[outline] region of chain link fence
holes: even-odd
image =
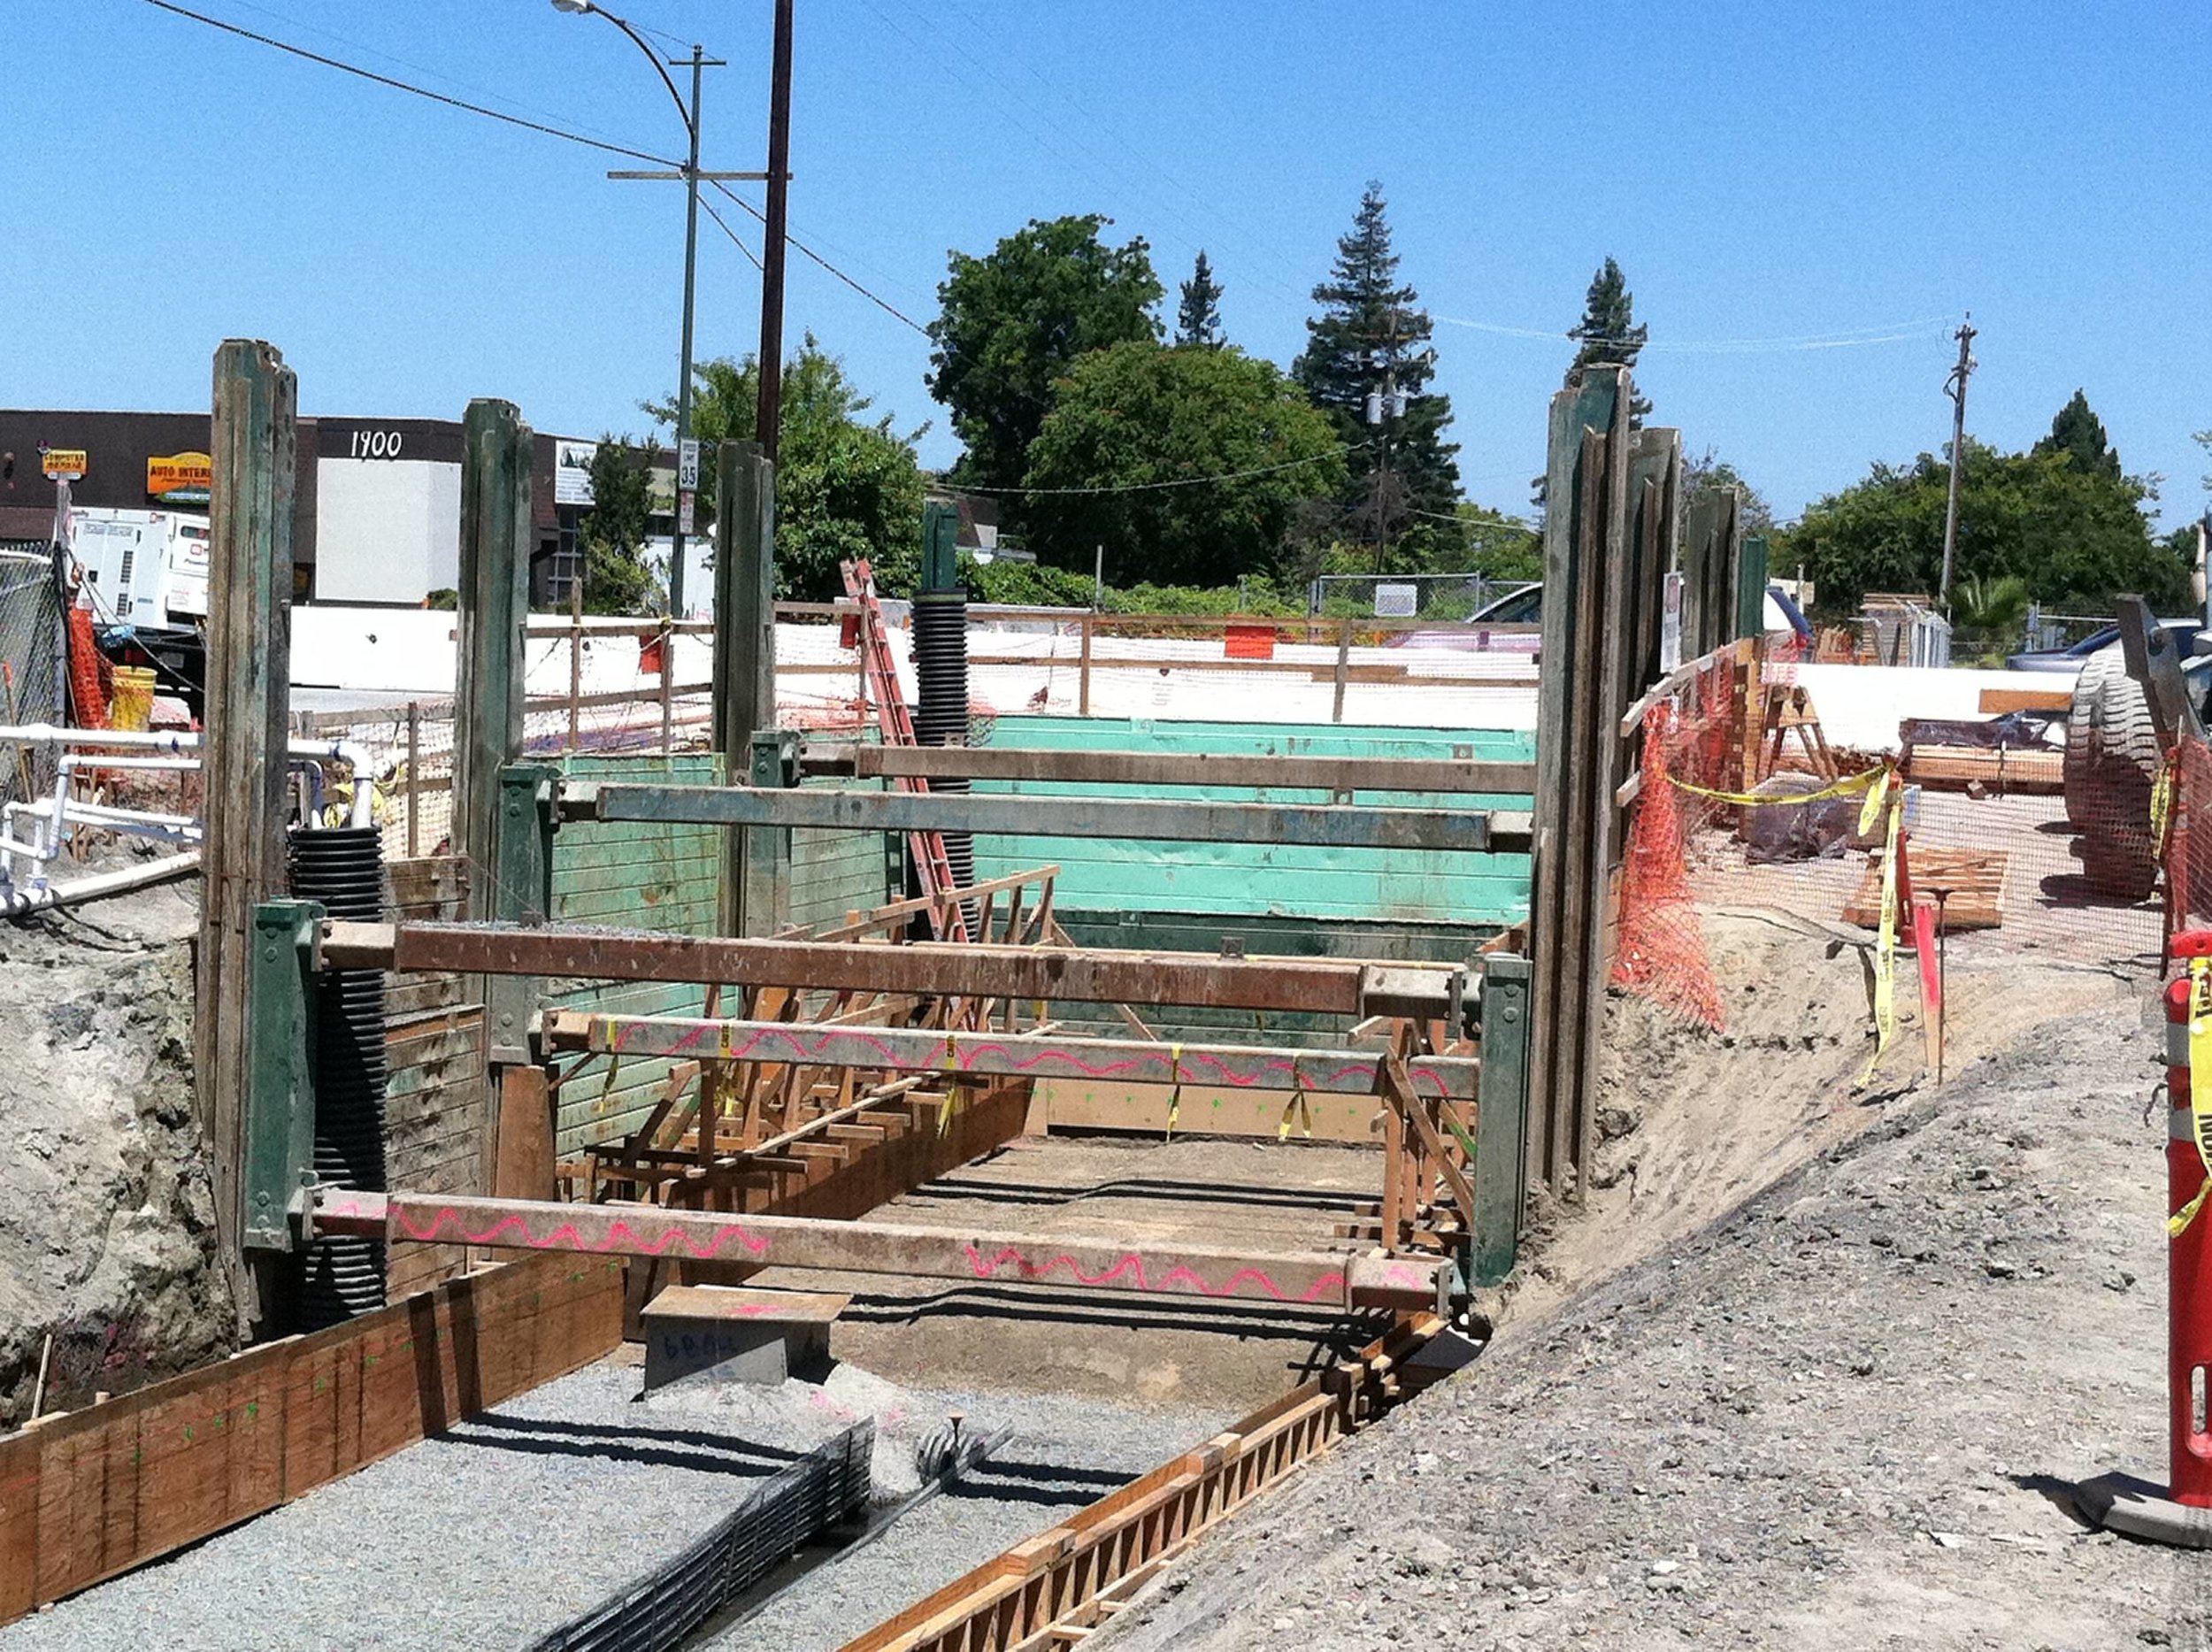
[[[1541,581],[1496,579],[1477,572],[1391,575],[1322,575],[1309,586],[1309,612],[1326,617],[1434,619],[1440,623],[1467,620],[1495,603],[1521,592],[1539,590]],[[1493,617],[1501,620],[1532,620],[1537,618],[1532,599],[1528,612],[1502,612]]]
[[[63,602],[51,551],[41,542],[0,542],[0,712],[8,723],[65,722],[66,680]],[[0,801],[17,803],[50,792],[55,783],[57,754],[52,749],[0,741]]]

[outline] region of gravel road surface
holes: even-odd
[[[1943,1088],[1877,1104],[1873,1123],[1671,1252],[1643,1262],[1501,1339],[1478,1364],[1326,1457],[1293,1487],[1235,1518],[1086,1646],[1110,1652],[1276,1648],[1655,1647],[2081,1648],[2212,1645],[2212,1556],[2179,1554],[2088,1531],[2070,1512],[2070,1483],[2116,1467],[2164,1479],[2164,1118],[2145,1109],[2161,1068],[2153,988],[2140,983],[2118,1000],[2084,985],[2085,1012],[2030,1031]]]

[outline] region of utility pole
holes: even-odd
[[[691,439],[696,230],[698,214],[702,73],[705,62],[702,47],[695,42],[691,55],[691,96],[687,120],[689,150],[684,173],[687,195],[685,267],[677,427],[678,466],[677,513],[672,537],[667,596],[671,616],[680,620],[685,615],[683,595],[686,541],[694,529],[698,465],[696,446]],[[671,641],[663,667],[664,683],[672,666],[674,644]]]
[[[766,459],[776,461],[780,442],[781,369],[786,256],[794,0],[775,0],[767,188],[762,264],[762,299],[757,434]]]
[[[1369,392],[1366,403],[1367,424],[1380,430],[1380,456],[1375,488],[1378,539],[1374,571],[1378,578],[1384,573],[1389,539],[1389,522],[1391,507],[1390,421],[1402,418],[1407,402],[1395,385],[1396,349],[1398,313],[1394,304],[1390,311],[1386,347],[1373,351],[1371,359],[1381,374],[1380,388]]]
[[[1954,566],[1962,470],[1967,382],[1978,364],[1970,354],[1970,343],[1978,333],[1968,319],[1955,334],[1959,344],[1958,360],[1946,381],[1945,393],[1955,403],[1939,605],[1947,619]]]

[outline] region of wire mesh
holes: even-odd
[[[1860,827],[1865,788],[1836,790],[1835,782],[1891,768],[1901,809],[1901,893],[1927,903],[1954,957],[2030,951],[2087,965],[2155,966],[2167,918],[2159,885],[2162,795],[2171,789],[2175,826],[2163,850],[2184,905],[2212,906],[2212,757],[2192,747],[2171,788],[2158,785],[2162,762],[2137,690],[2131,695],[2116,657],[2073,696],[2072,709],[1952,722],[1908,718],[1895,752],[1825,749],[1811,734],[1818,707],[1777,698],[1794,682],[1788,666],[1771,662],[1710,672],[1645,715],[1642,780],[1627,817],[1614,982],[1717,1028],[1722,1024],[1700,922],[1702,911],[1733,905],[1778,909],[1872,940],[1880,922],[1886,834]],[[1900,947],[1912,947],[1909,909],[1901,913]]]
[[[0,544],[0,709],[8,723],[65,722],[66,683],[64,638],[65,611],[50,552],[42,547]],[[21,803],[50,791],[55,782],[57,755],[51,748],[0,741],[0,802]]]

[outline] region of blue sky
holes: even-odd
[[[1882,459],[1902,460],[1947,438],[1949,329],[1968,309],[1980,329],[1969,426],[1985,441],[2024,446],[2082,385],[2132,471],[2163,473],[2170,523],[2203,508],[2206,460],[2188,434],[2212,423],[2203,235],[2212,219],[2212,128],[2191,107],[2212,51],[2212,9],[2200,5],[1482,5],[1404,0],[798,0],[793,230],[918,322],[930,319],[948,248],[979,251],[1029,218],[1098,210],[1149,242],[1170,293],[1202,244],[1224,282],[1230,336],[1286,365],[1365,180],[1385,182],[1404,272],[1431,311],[1470,496],[1517,511],[1541,462],[1545,403],[1571,351],[1566,341],[1446,324],[1563,333],[1600,259],[1620,259],[1653,338],[1639,376],[1662,421],[1734,461],[1786,517]],[[0,404],[172,409],[205,406],[211,351],[226,334],[268,337],[297,369],[306,412],[457,416],[472,395],[508,396],[541,430],[643,429],[636,401],[673,386],[683,228],[680,186],[606,181],[617,159],[365,84],[127,0],[18,4],[0,22],[10,73],[0,150],[19,162],[0,221],[13,319],[0,351]],[[610,26],[534,0],[192,1],[197,10],[410,80],[652,152],[678,153],[681,125],[647,64]],[[923,457],[944,464],[957,448],[923,383],[926,341],[802,258],[792,261],[787,330],[813,330],[903,426],[933,419]],[[630,18],[731,60],[707,75],[706,163],[736,170],[764,165],[768,0],[637,0]],[[703,219],[698,353],[741,353],[756,342],[759,289],[751,265]],[[1893,334],[1909,338],[1833,349],[1732,342]],[[757,226],[725,212],[757,251]]]

